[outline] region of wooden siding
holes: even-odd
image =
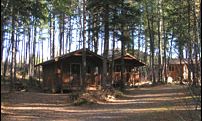
[[[82,49],[75,51],[68,54],[63,55],[50,60],[37,65],[37,66],[42,65],[43,67],[43,85],[44,89],[52,90],[52,92],[56,91],[60,91],[62,89],[69,89],[71,90],[76,89],[80,89],[81,85],[81,76],[82,56]],[[88,50],[86,52],[86,80],[83,81],[85,87],[100,87],[101,83],[101,78],[103,59],[102,57]],[[130,71],[135,67],[142,66],[146,65],[138,60],[130,54],[126,54],[124,58],[125,65],[126,69],[126,73],[125,71],[124,76],[125,83],[129,83],[127,84],[132,85],[139,81],[139,73],[133,72]],[[112,73],[113,77],[110,81],[115,83],[121,79],[121,76],[120,69],[118,69],[118,65],[120,65],[121,60],[120,56],[119,56],[114,59],[115,69],[113,75]]]
[[[124,83],[130,86],[134,86],[136,83],[140,81],[140,75],[138,71],[134,71],[134,68],[137,67],[144,66],[145,64],[139,61],[133,56],[127,53],[124,57],[123,60],[124,58],[125,69],[125,73],[123,74],[124,78]],[[114,82],[114,84],[118,83],[121,79],[121,57],[120,55],[116,57],[115,56],[114,63],[115,67],[114,69],[114,73],[112,75],[112,85]]]
[[[178,64],[170,64],[168,68],[168,76],[172,77],[174,81],[175,80],[179,80],[180,79],[180,75],[182,72],[183,76],[183,79],[188,79],[188,70],[187,65],[183,64],[182,65],[183,70],[181,70],[181,66]]]
[[[81,75],[82,57],[80,56],[72,56],[59,61],[58,61],[43,65],[43,75],[44,89],[51,90],[52,90],[52,92],[56,91],[60,91],[62,89],[75,90],[79,90],[81,86]],[[87,64],[87,68],[86,79],[84,82],[84,86],[85,85],[88,87],[92,86],[95,87],[99,87],[101,78],[102,65],[102,61],[93,56],[87,56],[86,60]]]
[[[136,83],[140,81],[140,79],[139,72],[126,72],[123,74],[124,80],[126,82],[123,82],[129,86],[134,86]],[[121,80],[121,72],[114,72],[112,75],[112,84],[116,84],[120,82],[119,81]]]

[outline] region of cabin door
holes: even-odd
[[[80,84],[81,72],[81,68],[80,64],[71,64],[71,67],[70,72],[73,77],[72,84],[74,86],[79,86]]]

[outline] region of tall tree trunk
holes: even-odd
[[[81,9],[81,5],[80,3],[78,8],[79,20],[80,29],[79,34],[79,50],[82,43],[81,39],[82,41],[82,33],[83,35],[82,30],[83,32],[82,27],[82,14]]]
[[[180,84],[183,84],[183,70],[182,59],[182,55],[180,53]]]
[[[15,19],[17,18],[15,18],[13,6],[12,7],[12,28],[11,37],[12,51],[11,65],[10,76],[10,91],[12,92],[14,88],[14,84],[15,80],[14,76],[15,62],[15,60],[14,62],[16,52],[15,43],[14,34],[15,36]]]
[[[32,57],[31,44],[31,21],[30,19],[30,24],[28,28],[28,46],[29,50],[28,48],[29,52],[29,71],[28,74],[29,72],[28,76],[29,74],[29,79],[32,75],[32,69],[33,71],[32,64],[33,63],[32,60],[33,62]]]
[[[62,23],[63,25],[62,20],[62,15],[60,13],[59,18],[59,56],[61,56],[62,50],[62,39],[64,32],[64,30],[62,28]]]
[[[104,48],[103,59],[104,57],[103,62],[103,70],[102,83],[101,83],[103,88],[104,87],[105,87],[107,83],[108,79],[107,81],[107,75],[108,77],[107,72],[107,61],[108,55],[109,49],[108,51],[109,47],[109,5],[107,4],[105,4],[104,17]]]
[[[191,38],[191,9],[190,0],[187,0],[188,4],[188,20],[187,18],[188,22],[188,39],[187,37],[188,45],[188,55],[189,53],[188,62],[188,80],[190,83],[192,79],[191,78],[192,68],[191,64],[192,54],[192,42],[189,42],[189,41]]]
[[[69,20],[69,30],[68,35],[69,39],[68,37],[69,43],[69,51],[68,49],[69,53],[71,51],[72,37],[72,17],[70,15]]]
[[[68,44],[69,32],[68,31],[69,29],[67,27],[66,38],[65,49],[65,53],[69,52],[68,51]]]
[[[183,55],[183,48],[180,42],[179,47],[179,52],[180,66],[180,84],[182,84],[183,80],[183,67],[182,63]],[[179,38],[181,39],[181,33]]]
[[[171,42],[170,42],[171,44],[170,44],[170,48],[169,48],[169,56],[168,56],[167,64],[169,66],[170,65],[170,59],[172,59],[173,38],[174,39],[174,34],[172,34],[172,36],[171,36]],[[172,33],[174,31],[174,27],[172,28]],[[165,83],[167,83],[167,80],[165,80]],[[168,77],[168,76],[172,76],[167,74],[168,76],[167,76]],[[164,75],[164,78],[166,75]],[[164,74],[165,74],[165,73]]]
[[[151,51],[150,64],[151,70],[150,71],[152,75],[151,78],[152,76],[152,83],[155,84],[156,83],[155,79],[154,66],[154,39],[153,24],[154,24],[153,21],[153,15],[150,21],[148,9],[147,3],[146,6],[146,11],[147,21],[149,34],[150,40],[150,53]]]
[[[135,30],[133,28],[132,33],[132,54],[134,57],[135,53],[135,47],[134,49],[135,45],[135,35],[134,34]],[[139,51],[137,57],[138,59],[139,57]],[[140,33],[139,32],[139,34],[140,34]]]
[[[148,41],[146,35],[145,37],[145,44],[144,57],[144,63],[147,64],[147,52],[148,44],[147,46]],[[144,78],[146,81],[148,73],[148,68],[145,68],[144,71],[144,77],[146,78]]]
[[[33,75],[31,76],[34,76],[36,72],[35,68],[34,67],[35,63],[36,65],[36,53],[35,55],[36,51],[36,39],[37,33],[36,20],[34,20],[34,35],[33,48],[33,53],[32,57],[33,61],[32,65],[33,71]],[[34,19],[36,19],[35,17]]]
[[[123,91],[124,91],[125,84],[124,86],[125,81],[124,77],[125,67],[124,57],[125,53],[124,54],[125,48],[125,39],[124,41],[125,37],[124,34],[125,28],[124,23],[122,20],[121,27],[121,75],[120,86],[120,90]],[[121,12],[123,16],[125,13],[125,11],[123,10]],[[123,8],[124,1],[125,0],[122,0],[122,6]]]
[[[41,82],[41,77],[40,73],[41,75],[40,66],[38,66],[38,72],[39,76],[38,79],[39,77],[39,82]],[[40,62],[40,56],[41,58],[40,53],[40,47],[39,45],[38,56],[37,54],[38,62],[39,64]]]
[[[64,50],[65,52],[65,14],[63,12],[62,17],[62,31],[63,29],[62,36],[63,39],[62,40],[62,48],[63,54],[65,54]]]
[[[25,63],[25,46],[26,48],[25,43],[25,31],[23,34],[22,44],[21,55],[21,67],[22,69]],[[25,29],[24,28],[24,30],[25,30]],[[25,68],[25,67],[24,66],[24,68]]]
[[[167,77],[168,79],[167,70],[167,62],[166,49],[166,47],[167,35],[168,34],[164,33],[164,52],[163,50],[164,54],[164,63],[163,61],[164,65],[164,73],[165,81],[167,84]],[[164,25],[164,27],[165,27],[165,26]]]
[[[154,26],[153,28],[154,24],[154,18],[152,17],[154,17],[152,14],[151,25],[151,36],[150,34],[151,38],[151,42],[150,40],[151,44],[150,42],[151,47],[150,45],[151,53],[151,57],[152,71],[152,80],[153,84],[156,84],[156,80],[155,75],[156,77],[155,72],[155,67],[154,63],[155,65],[154,60],[154,49],[155,51],[154,42]]]
[[[24,74],[26,75],[27,73],[26,69],[27,71],[27,43],[25,39],[24,41],[24,53],[23,58],[24,56],[24,63],[23,61],[24,66],[24,70],[25,70]]]
[[[91,34],[90,36],[91,32],[91,28],[92,30],[91,26],[92,22],[91,24],[91,18],[92,18],[89,12],[88,17],[89,17],[88,20],[88,43],[87,41],[88,45],[88,49],[91,50],[91,46],[90,48],[91,44]]]
[[[140,46],[141,34],[141,23],[139,26],[138,39],[138,49],[137,58],[140,59]]]
[[[52,57],[50,58],[54,59],[55,55],[55,15],[53,12],[53,28],[52,35],[53,33],[52,38],[52,46],[51,44],[52,48]],[[52,80],[51,85],[52,90],[51,88],[53,94],[54,92],[55,94],[56,89],[55,84],[55,80]],[[55,65],[56,67],[54,68],[57,68],[57,65]]]
[[[194,25],[193,29],[194,35],[194,42],[195,40],[194,45],[194,50],[195,54],[194,52],[195,58],[194,56],[195,60],[195,65],[194,63],[195,70],[194,68],[195,72],[195,78],[193,79],[194,83],[193,81],[193,86],[195,86],[199,83],[198,79],[199,81],[199,69],[198,64],[199,66],[198,61],[198,55],[200,55],[199,44],[200,46],[199,42],[200,44],[200,35],[199,28],[198,28],[200,23],[198,23],[197,19],[196,8],[196,4],[194,0],[193,3],[193,9],[194,23],[193,21]]]
[[[124,89],[124,85],[125,79],[124,79],[125,65],[124,58],[125,52],[124,54],[125,48],[124,34],[124,28],[122,24],[122,28],[121,32],[122,30],[121,35],[122,36],[121,43],[121,75],[120,86],[120,90],[123,91]]]
[[[195,54],[194,52],[195,57],[193,58],[195,58],[195,62],[192,63],[194,63],[193,66],[194,67],[193,72],[193,86],[197,86],[198,82],[199,77],[198,79],[199,76],[198,71],[198,61],[197,52],[198,54],[197,50],[197,46],[198,45],[194,44],[194,50]]]
[[[111,80],[113,85],[114,83],[113,77],[114,71],[114,56],[115,42],[115,29],[113,30],[113,34],[112,47],[112,57],[111,62],[112,60],[111,65],[112,65],[111,68]]]
[[[52,46],[51,48],[52,42],[52,15],[50,11],[49,13],[49,40],[50,54],[50,58],[52,58]]]
[[[94,14],[93,19],[93,38],[92,36],[94,44],[94,50],[96,54],[98,51],[98,29],[99,31],[98,24],[98,13],[94,12],[96,13],[92,13]]]
[[[52,58],[56,57],[55,56],[55,14],[53,12],[53,32],[52,45]]]
[[[13,76],[14,81],[18,81],[16,79],[16,74],[17,60],[17,56],[18,44],[18,40],[19,42],[18,38],[17,31],[16,29],[15,38],[16,36],[15,43],[14,47],[15,46],[14,58],[13,62],[14,60],[13,64],[14,63],[13,67],[14,71]],[[15,27],[17,30],[18,24],[18,23],[16,23]],[[15,83],[14,82],[14,84],[15,84]]]
[[[61,45],[60,51],[63,51],[59,53],[61,54],[62,52],[64,55],[65,45],[64,46],[65,42],[64,44],[65,38],[65,33],[64,35],[65,31],[65,15],[66,14],[62,13],[62,21],[61,19],[62,23],[62,32],[61,39],[62,37],[61,41],[60,45],[61,43],[60,47]],[[60,65],[60,70],[61,70],[60,74],[60,78],[59,76],[61,84],[61,88],[60,92],[63,93],[63,78],[62,80],[63,75],[63,71],[62,62]]]
[[[41,47],[42,51],[41,49],[42,53],[42,58],[41,56],[42,59],[42,63],[44,60],[43,59],[44,57],[43,53],[44,55],[43,50],[44,46],[43,48],[44,44],[43,46],[43,40],[42,42]]]
[[[11,43],[10,45],[9,43],[9,48],[7,50],[7,55],[5,59],[4,65],[3,78],[3,79],[5,83],[5,79],[7,70],[8,61],[8,58],[10,54]]]
[[[161,15],[164,15],[160,13],[162,13],[161,10],[162,10],[161,5],[161,0],[159,0],[158,7],[158,45],[159,51],[158,55],[159,53],[158,58],[158,64],[159,68],[158,66],[159,71],[158,69],[158,74],[159,78],[158,76],[158,81],[159,83],[162,79],[162,54],[161,52],[162,48],[162,44],[161,46],[162,38],[161,40],[162,36],[162,30],[161,32],[162,28],[161,30],[162,25],[162,21],[161,17],[162,19]]]
[[[4,43],[4,19],[3,18],[4,16],[2,14],[1,19],[1,64],[2,62],[3,55]]]
[[[82,61],[82,77],[80,85],[81,85],[82,89],[85,89],[85,86],[87,85],[83,84],[87,82],[85,82],[86,80],[86,0],[83,0],[83,46]]]
[[[163,34],[164,42],[163,40],[164,46],[163,48],[165,49],[163,50],[164,54],[163,53],[164,57],[163,59],[165,59],[163,61],[164,65],[163,68],[164,66],[164,71],[165,83],[167,83],[168,74],[167,73],[167,57],[166,52],[167,48],[166,44],[167,45],[168,36],[166,30],[165,20],[164,13],[164,6],[162,6],[162,16],[163,14],[162,21],[162,26]]]

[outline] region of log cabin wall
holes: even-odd
[[[124,83],[128,85],[133,86],[138,82],[140,81],[140,75],[138,71],[128,71],[130,70],[126,68],[126,70],[123,75],[124,77],[125,82]],[[118,83],[119,80],[120,82],[121,78],[121,72],[117,70],[115,70],[115,71],[112,75],[112,84],[114,84]],[[128,66],[131,67],[133,66]]]
[[[79,90],[81,86],[81,79],[82,59],[82,50],[79,50],[57,57],[53,60],[53,59],[40,64],[38,64],[43,66],[43,74],[44,88],[51,89],[52,91],[53,92],[65,89],[70,89],[70,90],[74,89]],[[88,87],[92,87],[99,88],[101,84],[101,77],[103,60],[102,57],[88,50],[87,49],[86,56],[86,80],[83,81],[85,86],[88,88]],[[134,83],[139,80],[139,73],[133,72],[130,71],[135,67],[142,66],[146,65],[145,64],[139,61],[132,56],[128,54],[124,57],[126,71],[124,74],[124,80],[126,80],[125,83]],[[120,80],[120,71],[116,70],[114,70],[114,74],[112,74],[113,77],[112,82],[116,82],[116,81]],[[117,69],[119,64],[121,64],[120,57],[115,59],[115,68]]]
[[[62,82],[64,89],[67,88],[65,89],[78,88],[80,86],[81,72],[81,61],[79,57],[69,57],[71,58],[63,59],[61,63],[62,77]]]
[[[42,63],[43,69],[43,85],[44,89],[49,90],[50,90],[53,92],[59,91],[64,89],[73,90],[79,90],[81,85],[80,86],[81,80],[82,58],[82,54],[80,54],[76,53],[78,54],[68,56],[62,59],[58,59],[57,61],[53,60],[46,62],[43,65]],[[102,59],[94,55],[92,55],[88,53],[86,58],[87,66],[86,75],[86,79],[84,82],[87,87],[92,87],[90,86],[96,87],[96,88],[100,86],[101,77],[102,67]]]
[[[56,64],[52,63],[51,64],[43,65],[43,86],[44,90],[48,90],[55,89],[55,76],[56,78],[55,71],[55,66],[54,65]]]
[[[139,72],[134,70],[134,66],[127,63],[125,67],[126,67],[125,70],[124,75],[123,73],[125,83],[124,81],[124,83],[129,86],[135,86],[136,83],[140,81],[140,76]],[[112,76],[112,84],[117,84],[121,79],[121,65],[119,64],[115,64],[115,68],[113,73]]]
[[[87,63],[86,78],[87,86],[96,86],[96,87],[100,85],[101,83],[100,84],[101,79],[102,67],[102,61],[99,61],[98,59],[91,57],[87,57],[87,61],[86,59]]]
[[[62,71],[62,80],[64,87],[70,88],[75,87],[80,87],[81,75],[82,58],[80,57],[72,57],[67,59],[66,59],[62,61],[61,67]],[[86,79],[84,83],[85,83],[86,86],[99,86],[100,82],[101,70],[101,63],[98,63],[98,61],[95,61],[95,59],[87,57]]]
[[[124,81],[125,81],[124,83],[130,86],[135,86],[136,83],[140,81],[140,74],[137,70],[133,70],[136,68],[134,67],[144,66],[145,64],[139,61],[133,56],[127,53],[124,57],[125,69],[125,71],[123,75],[124,77]],[[114,68],[114,73],[112,75],[112,84],[114,84],[118,83],[121,79],[121,57],[119,54],[119,57],[115,57],[114,64],[115,65]]]
[[[176,81],[180,79],[180,75],[181,71],[182,71],[183,77],[183,79],[188,79],[188,70],[187,65],[183,64],[182,63],[183,68],[182,66],[183,70],[181,70],[180,69],[180,65],[178,64],[170,64],[168,68],[168,76],[172,77],[174,81],[175,80]]]

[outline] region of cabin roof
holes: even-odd
[[[68,58],[72,56],[82,56],[83,49],[78,49],[80,50],[73,51],[69,53],[59,56],[58,56],[54,58],[43,62],[36,65],[35,66],[45,65],[48,64],[53,63],[59,60],[62,60]],[[88,49],[86,49],[86,55],[89,56],[93,56],[101,60],[103,60],[102,56],[99,55],[93,52]]]
[[[172,59],[169,61],[169,64],[174,64],[179,65],[180,63],[180,59],[176,58]],[[181,62],[181,64],[188,64],[188,59],[182,59]],[[191,59],[193,60],[193,64],[195,64],[195,62],[196,64],[195,59]]]
[[[145,63],[140,61],[130,54],[128,53],[127,52],[124,56],[124,61],[126,62],[130,62],[136,67],[141,66],[145,66],[146,64]],[[121,61],[121,55],[119,54],[117,55],[115,55],[114,60],[115,61]],[[110,61],[112,61],[112,58],[110,58]]]

